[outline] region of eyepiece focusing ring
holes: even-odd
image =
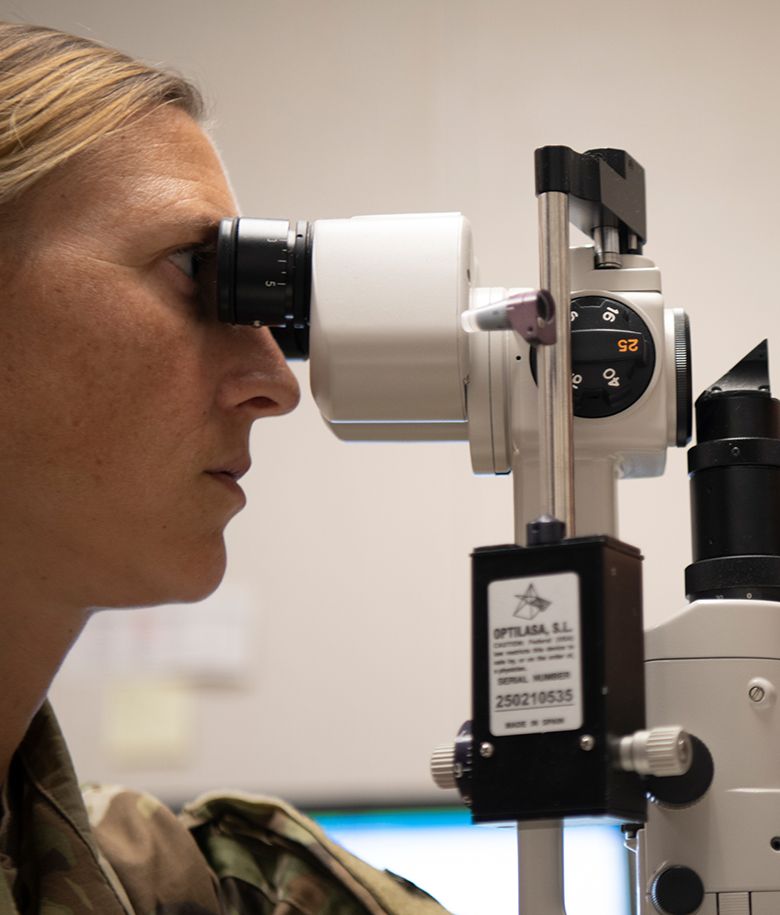
[[[270,327],[274,336],[288,358],[306,359],[308,354],[311,283],[312,229],[306,221],[299,221],[293,231],[288,221],[246,217],[222,219],[219,227],[217,259],[217,304],[219,320],[228,323]]]

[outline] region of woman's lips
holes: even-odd
[[[214,479],[219,482],[237,496],[245,503],[246,499],[245,493],[237,481],[238,476],[243,474],[234,473],[230,471],[210,471],[206,473]]]
[[[228,461],[214,469],[206,472],[216,476],[228,476],[234,481],[238,480],[246,474],[250,468],[251,464],[250,458],[248,457],[238,459],[234,461]]]

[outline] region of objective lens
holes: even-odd
[[[294,231],[288,221],[254,218],[222,219],[219,227],[217,261],[217,298],[219,319],[224,322],[269,327],[287,358],[307,359],[308,355],[311,280],[312,230],[306,221],[299,221]]]

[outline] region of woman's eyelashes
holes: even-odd
[[[201,258],[201,251],[198,246],[192,246],[187,248],[181,249],[169,255],[168,260],[189,278],[195,281],[197,277]]]
[[[202,242],[181,248],[168,255],[168,260],[189,278],[197,281],[200,274],[213,268],[216,261],[216,243]]]
[[[195,304],[200,316],[205,319],[215,318],[217,312],[216,301],[216,245],[206,242],[182,248],[167,255],[167,259],[189,282],[187,297]]]

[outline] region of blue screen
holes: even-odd
[[[518,908],[516,829],[471,825],[469,812],[463,808],[441,809],[399,809],[353,812],[328,812],[311,814],[335,841],[379,869],[388,869],[410,880],[431,894],[446,908],[458,915],[516,915]],[[630,915],[630,904],[627,854],[619,826],[585,825],[564,828],[565,900],[567,915]]]

